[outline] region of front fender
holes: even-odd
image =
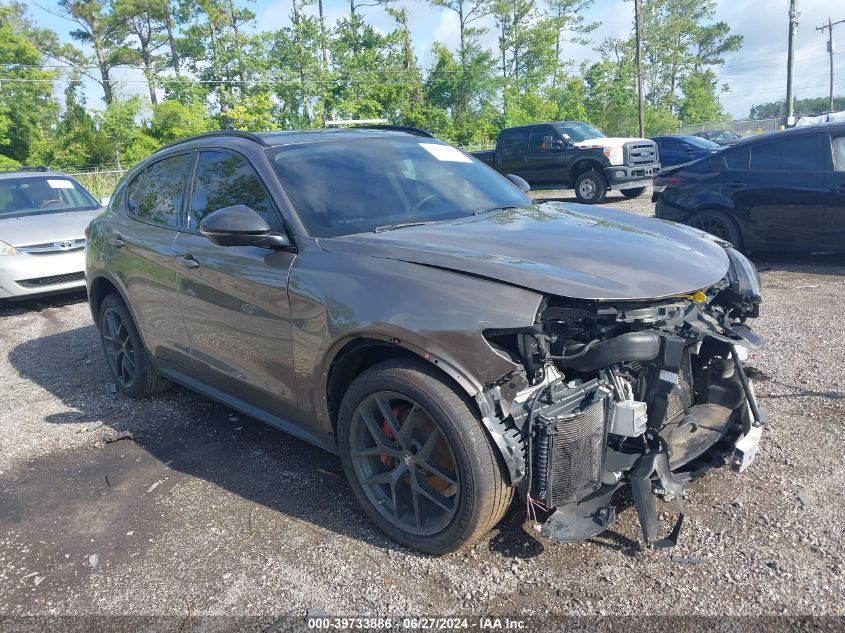
[[[542,299],[541,294],[492,281],[424,265],[347,253],[323,251],[313,240],[304,240],[303,247],[291,270],[290,289],[294,352],[300,409],[304,415],[312,415],[325,432],[331,432],[331,421],[326,400],[328,371],[338,352],[357,337],[383,340],[402,347],[433,363],[453,378],[470,397],[475,397],[484,387],[517,368],[513,362],[494,351],[482,334],[485,329],[512,329],[532,326]]]

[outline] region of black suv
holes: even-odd
[[[441,553],[472,543],[501,519],[516,491],[547,521],[544,534],[559,541],[582,540],[604,530],[614,517],[612,496],[623,487],[632,486],[646,541],[658,542],[653,486],[672,491],[682,503],[683,484],[735,453],[738,469],[750,463],[761,435],[758,410],[737,350],[759,344],[744,320],[757,314],[760,281],[746,257],[694,229],[609,209],[533,201],[507,179],[471,157],[421,131],[409,129],[348,129],[264,134],[218,133],[190,139],[157,152],[124,176],[105,213],[92,222],[85,256],[90,304],[111,375],[120,392],[134,399],[154,394],[178,382],[339,455],[352,488],[366,513],[392,538],[423,551]]]

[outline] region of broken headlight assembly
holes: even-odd
[[[602,532],[615,517],[614,493],[629,485],[647,544],[662,547],[676,543],[683,521],[683,484],[728,461],[741,471],[754,459],[764,419],[737,349],[759,347],[760,341],[744,324],[746,318],[756,316],[760,300],[760,282],[753,265],[742,254],[727,248],[731,262],[730,273],[717,286],[663,301],[615,304],[548,298],[533,327],[518,331],[485,331],[493,348],[523,366],[523,371],[507,376],[490,390],[500,415],[518,433],[524,466],[519,483],[531,516],[547,514],[540,533],[556,541],[580,541]],[[659,539],[654,494],[672,495],[679,509],[676,526],[667,537]]]

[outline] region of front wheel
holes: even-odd
[[[639,187],[635,188],[621,190],[621,193],[627,198],[636,198],[642,195],[645,191],[647,187]]]
[[[465,399],[422,361],[387,361],[366,371],[353,382],[343,398],[338,418],[338,439],[343,466],[355,495],[367,515],[384,533],[401,544],[430,554],[443,554],[473,544],[502,518],[510,503],[513,491],[505,482],[499,458],[480,421]]]
[[[577,200],[581,203],[586,204],[600,204],[604,200],[607,193],[608,185],[607,181],[603,174],[595,170],[589,170],[579,175],[575,180],[574,187]]]

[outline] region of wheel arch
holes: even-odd
[[[126,292],[120,283],[112,276],[104,272],[100,272],[91,279],[88,284],[88,299],[90,308],[95,326],[99,328],[99,315],[102,302],[108,294],[117,294],[125,305],[131,316],[145,349],[148,350],[143,333],[140,328],[139,321],[131,303],[127,299]]]
[[[505,467],[504,471],[509,485],[515,485],[522,478],[524,471],[523,447],[517,433],[495,414],[494,405],[487,391],[480,385],[476,388],[467,384],[465,376],[451,364],[411,346],[403,345],[396,341],[372,336],[358,336],[344,342],[332,358],[323,374],[325,382],[323,392],[332,430],[336,434],[339,409],[344,394],[356,377],[371,367],[390,359],[404,358],[427,362],[440,377],[458,393],[463,395],[471,411],[476,415]]]
[[[580,175],[588,171],[593,170],[603,173],[604,166],[596,158],[582,158],[575,162],[570,169],[570,186],[574,187],[575,181]]]

